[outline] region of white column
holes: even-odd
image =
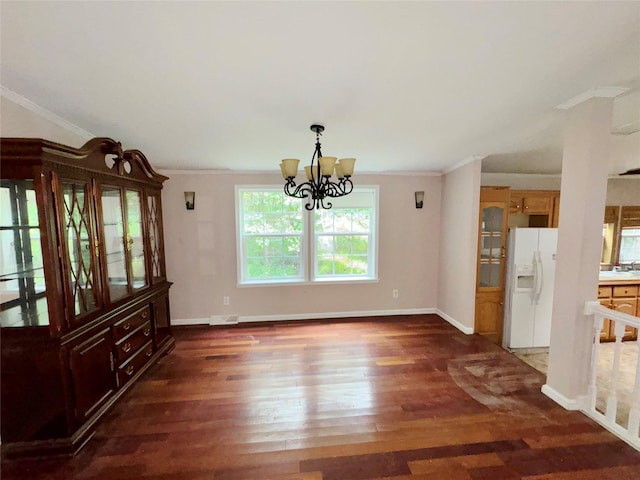
[[[562,170],[559,227],[550,349],[547,382],[542,391],[567,408],[577,409],[588,389],[592,338],[592,323],[584,313],[585,302],[597,298],[598,276],[602,245],[602,229],[609,168],[609,149],[614,95],[621,93],[620,89],[595,89],[558,108],[567,108]]]

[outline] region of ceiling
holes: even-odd
[[[356,170],[371,172],[392,171],[444,171],[470,158],[485,157],[483,171],[553,173],[561,170],[563,111],[553,108],[594,87],[614,86],[630,89],[615,100],[613,125],[615,149],[624,151],[611,167],[613,173],[640,166],[640,133],[626,135],[640,130],[640,2],[63,2],[0,2],[1,27],[1,86],[96,136],[107,136],[120,140],[125,148],[140,148],[157,169],[193,169],[277,170],[281,158],[296,157],[307,163],[311,158],[315,138],[308,125],[317,121],[327,126],[322,139],[324,155],[357,157]]]

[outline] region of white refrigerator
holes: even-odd
[[[558,228],[512,228],[509,233],[507,252],[507,266],[503,346],[510,349],[544,347],[548,347],[550,343],[551,321],[554,287],[555,264]]]

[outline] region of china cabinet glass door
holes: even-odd
[[[106,271],[110,303],[115,301],[149,285],[146,269],[146,253],[144,243],[143,226],[142,193],[136,190],[102,186],[101,191],[101,205],[104,233],[104,244],[106,255]]]
[[[65,263],[67,271],[67,294],[69,298],[68,304],[73,305],[73,313],[77,318],[101,308],[98,278],[96,274],[97,269],[95,249],[96,248],[92,225],[93,206],[90,186],[87,181],[79,180],[61,180],[60,187],[62,202],[62,241],[66,250],[66,256]]]
[[[103,238],[104,250],[106,255],[104,268],[106,268],[106,278],[109,294],[109,301],[113,302],[128,295],[129,291],[128,287],[129,283],[125,247],[125,230],[124,226],[122,197],[120,188],[102,187],[101,192],[101,205],[104,239]]]
[[[141,192],[133,190],[125,190],[126,202],[126,242],[129,255],[130,271],[130,276],[132,280],[132,287],[134,291],[144,287],[148,284],[146,275],[145,252],[143,238],[142,207]]]
[[[487,205],[481,209],[480,245],[479,288],[501,288],[503,284],[503,278],[505,255],[505,236],[503,227],[505,218],[505,206]]]
[[[32,180],[2,180],[0,187],[0,297],[1,311],[0,320],[2,327],[18,327],[48,325],[48,314],[45,281],[36,196]]]
[[[160,204],[160,195],[150,194],[147,197],[147,227],[149,234],[149,250],[151,270],[151,277],[152,283],[159,281],[165,277],[163,269],[162,249],[163,241],[162,236]]]

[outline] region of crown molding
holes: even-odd
[[[44,118],[59,126],[76,134],[89,140],[97,136],[68,121],[54,113],[37,104],[32,101],[5,87],[0,84],[0,96],[1,96]]]
[[[614,98],[630,90],[629,88],[621,87],[595,87],[584,92],[553,108],[565,111],[566,110],[592,98]]]
[[[156,171],[165,175],[276,175],[281,178],[281,172],[274,170],[237,170],[215,169],[171,169],[155,168]],[[358,171],[356,176],[413,176],[434,176],[438,177],[442,175],[440,172],[424,171],[388,171],[378,172],[368,171],[362,172]]]
[[[509,178],[520,179],[529,179],[533,178],[542,179],[546,179],[561,178],[561,173],[521,173],[499,172],[481,172],[481,176],[508,176]]]

